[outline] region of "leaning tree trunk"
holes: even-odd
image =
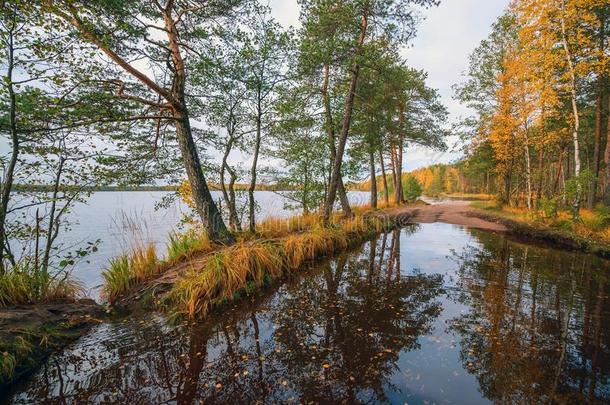
[[[378,204],[377,203],[377,182],[375,170],[374,149],[372,145],[369,148],[369,153],[370,175],[371,186],[370,191],[370,205],[372,209],[377,209]]]
[[[337,156],[336,144],[336,140],[333,115],[332,114],[330,99],[328,92],[330,77],[330,68],[328,64],[324,64],[324,79],[321,91],[325,112],[327,132],[330,154],[331,168]],[[337,191],[343,212],[346,217],[353,216],[347,195],[342,177],[343,176],[339,176],[339,182]]]
[[[337,151],[332,167],[327,198],[325,202],[323,217],[325,223],[328,223],[333,209],[339,183],[339,178],[341,175],[341,166],[348,135],[350,129],[355,95],[360,71],[360,65],[356,61],[351,68],[351,78],[349,90],[346,97],[345,106],[342,129],[338,140]],[[362,18],[361,29],[356,48],[356,53],[359,54],[365,39],[368,22],[368,11],[364,11]]]
[[[213,199],[207,184],[192,135],[188,114],[185,110],[181,112],[179,110],[174,114],[176,130],[176,134],[182,157],[183,162],[191,188],[196,211],[202,220],[209,237],[213,240],[225,243],[231,243],[235,240],[228,230],[216,205]]]
[[[387,207],[389,204],[389,194],[387,180],[386,172],[384,163],[383,154],[383,153],[380,147],[379,151],[380,163],[382,174],[382,179],[384,190],[384,200]]]

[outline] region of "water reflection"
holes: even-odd
[[[361,402],[366,403],[498,402],[525,403],[552,402],[602,402],[610,400],[608,264],[591,257],[519,244],[498,235],[464,230],[450,225],[430,224],[390,232],[350,253],[314,268],[308,273],[204,323],[171,327],[161,318],[132,319],[101,325],[67,350],[53,358],[12,398],[15,403],[38,402],[74,403],[101,402],[146,403],[307,403]]]
[[[479,232],[476,237],[482,245],[468,248],[456,255],[461,283],[457,300],[470,308],[470,312],[456,317],[451,327],[461,338],[460,359],[464,367],[477,377],[483,394],[491,400],[515,403],[578,403],[610,400],[609,302],[608,297],[608,264],[591,256],[571,254],[503,241],[499,244],[495,238]]]

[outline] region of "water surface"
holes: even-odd
[[[102,324],[67,349],[51,358],[12,398],[13,403],[51,402],[82,403],[97,402],[133,404],[140,403],[326,403],[457,403],[472,404],[498,402],[517,403],[606,403],[610,401],[610,315],[608,262],[589,256],[515,242],[504,236],[445,224],[424,224],[393,231],[335,259],[320,264],[293,279],[204,322],[171,326],[161,317],[152,315]]]
[[[159,256],[166,254],[166,245],[169,233],[181,229],[181,222],[185,215],[190,214],[190,209],[178,199],[167,200],[176,193],[164,191],[114,191],[110,192],[95,192],[83,203],[76,203],[69,214],[70,228],[60,233],[57,242],[63,252],[73,251],[78,247],[84,247],[89,242],[100,241],[96,251],[78,262],[71,274],[82,283],[89,296],[98,299],[100,286],[103,282],[102,272],[108,265],[109,260],[129,250],[134,246],[150,243],[154,245]],[[290,202],[280,194],[268,191],[255,191],[255,198],[257,205],[257,220],[261,221],[270,217],[287,217],[298,212],[288,206]],[[348,197],[353,204],[367,203],[368,193],[358,192],[349,192]],[[35,222],[35,208],[19,214],[30,218],[30,222]],[[240,192],[238,206],[244,206],[248,196]],[[218,201],[222,199],[220,191],[212,191],[213,198]],[[20,250],[20,246],[15,246],[16,251]],[[166,200],[170,202],[161,205]]]

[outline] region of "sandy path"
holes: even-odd
[[[500,232],[505,232],[509,229],[502,224],[485,220],[477,217],[475,213],[475,209],[471,207],[469,203],[465,201],[453,201],[436,204],[395,208],[384,212],[383,216],[396,220],[399,224],[424,223],[432,223],[439,222],[465,226],[471,228]]]

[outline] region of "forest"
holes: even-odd
[[[187,183],[182,188],[211,240],[222,242],[234,241],[231,231],[256,230],[255,190],[263,184],[276,184],[305,213],[320,209],[327,222],[337,200],[346,216],[352,213],[345,193],[348,180],[391,173],[395,183],[402,175],[403,151],[410,142],[443,149],[445,110],[436,91],[426,85],[426,73],[409,67],[399,52],[415,34],[418,10],[435,5],[435,0],[399,1],[301,1],[301,29],[285,28],[273,19],[269,7],[256,1],[164,1],[85,1],[2,2],[3,72],[1,130],[10,149],[3,159],[3,178],[0,209],[0,267],[2,274],[14,267],[33,267],[42,274],[87,253],[86,248],[71,252],[54,245],[58,234],[70,226],[69,209],[75,202],[86,200],[92,187]],[[247,193],[247,221],[239,221],[236,193]],[[222,211],[209,193],[212,182],[222,190]],[[376,206],[377,190],[371,190],[371,206]],[[274,165],[259,163],[264,160],[278,162]],[[389,200],[387,185],[383,199]]]
[[[610,104],[608,75],[610,71],[609,2],[604,0],[556,1],[515,0],[493,26],[490,35],[472,52],[465,82],[454,85],[456,99],[476,112],[461,123],[459,132],[466,141],[464,158],[452,165],[437,165],[415,171],[413,175],[425,185],[426,192],[435,195],[442,193],[496,194],[502,204],[534,210],[540,207],[550,207],[555,210],[567,208],[577,220],[581,208],[594,209],[598,205],[610,206]]]
[[[18,403],[189,403],[216,402],[375,403],[498,402],[533,403],[600,403],[610,400],[608,276],[610,241],[610,0],[507,0],[500,16],[496,9],[484,35],[477,36],[460,81],[451,84],[455,103],[468,113],[459,117],[437,79],[408,58],[420,28],[431,15],[467,26],[487,0],[459,3],[436,0],[294,0],[299,22],[290,26],[277,17],[277,0],[3,0],[0,7],[0,395]],[[416,166],[422,150],[436,157]],[[432,40],[425,51],[434,55],[440,45]]]

